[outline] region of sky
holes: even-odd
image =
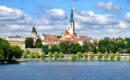
[[[0,0],[0,37],[15,36],[15,35],[26,36],[30,36],[32,27],[36,27],[38,34],[45,34],[62,35],[62,34],[67,28],[69,24],[70,14],[72,8],[74,10],[75,28],[76,33],[79,35],[85,35],[94,38],[98,39],[106,37],[111,37],[109,38],[118,37],[122,37],[122,38],[126,37],[130,37],[130,0]]]

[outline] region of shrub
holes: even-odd
[[[99,53],[98,51],[97,56],[98,61],[100,61],[102,59],[102,55],[100,51]]]
[[[57,60],[58,56],[58,52],[56,52],[52,55],[54,56],[54,60]]]
[[[122,60],[121,59],[120,53],[118,52],[117,51],[116,56],[118,61]]]
[[[82,53],[81,52],[77,52],[77,58],[79,61],[82,57]]]
[[[110,53],[110,60],[113,61],[114,61],[114,54],[112,53]]]
[[[50,52],[48,53],[49,59],[52,59],[52,53]]]
[[[90,52],[89,58],[92,62],[94,58],[94,53]]]
[[[73,61],[77,60],[76,59],[76,58],[75,54],[72,54],[71,59]]]
[[[60,52],[59,57],[61,61],[64,57],[63,52]]]
[[[34,56],[35,53],[34,52],[30,52],[30,57],[31,59],[35,58],[35,54]]]
[[[38,59],[40,55],[39,56],[39,52],[34,52],[34,55],[36,59]]]
[[[108,60],[108,52],[105,52],[103,56],[104,56],[104,59],[105,61]]]
[[[28,58],[28,56],[30,52],[31,51],[27,50],[23,52],[22,57],[24,58]]]
[[[87,53],[84,53],[83,55],[83,59],[86,60],[87,60]]]
[[[129,55],[129,62],[130,60],[130,53]]]
[[[45,60],[45,52],[42,52],[41,55],[41,59]]]

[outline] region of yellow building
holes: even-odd
[[[15,45],[19,46],[23,49],[25,49],[25,45],[24,41],[25,39],[20,36],[9,36],[7,39],[10,44],[11,45]]]

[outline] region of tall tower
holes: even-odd
[[[71,16],[68,29],[69,34],[73,34],[71,35],[75,34],[75,24],[73,16],[73,9],[71,9]]]
[[[36,39],[37,37],[37,32],[34,26],[32,29],[31,35],[32,33],[32,38]]]

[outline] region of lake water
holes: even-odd
[[[17,64],[0,65],[0,80],[130,80],[130,62],[126,61],[117,62],[100,62],[96,61],[90,62],[89,61],[83,62],[84,61],[77,62],[65,61],[61,62],[55,61],[56,62],[42,61],[34,61],[30,62],[30,61],[28,62],[24,62]]]

